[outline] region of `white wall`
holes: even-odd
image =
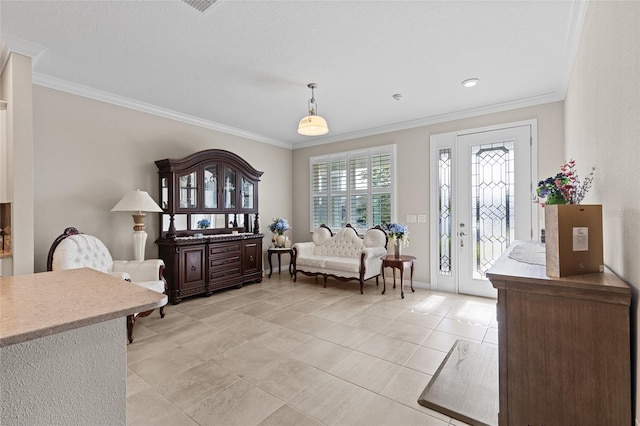
[[[555,172],[564,161],[563,121],[563,102],[557,102],[537,106],[447,122],[411,129],[294,150],[293,155],[293,174],[296,178],[293,184],[293,194],[295,201],[293,208],[294,241],[310,241],[309,208],[309,157],[390,144],[397,144],[397,216],[395,220],[406,224],[405,218],[406,214],[427,214],[427,223],[409,223],[411,243],[409,248],[403,249],[403,253],[417,257],[414,280],[420,283],[429,283],[430,277],[429,223],[430,219],[429,202],[430,169],[429,160],[429,144],[431,135],[532,119],[538,120],[538,170],[541,177]]]
[[[33,107],[31,69],[31,58],[12,52],[2,72],[1,80],[2,96],[7,102],[7,137],[6,144],[8,188],[7,197],[12,203],[12,268],[15,275],[32,273],[34,262],[34,163],[33,159],[34,153],[33,127],[32,114]],[[10,270],[9,265],[4,264],[3,269]],[[6,258],[3,263],[8,263]]]
[[[574,65],[565,104],[566,130],[565,156],[574,158],[582,171],[587,171],[591,165],[597,166],[597,175],[592,189],[584,202],[603,204],[604,252],[605,264],[632,286],[634,293],[632,312],[633,353],[636,396],[635,405],[637,419],[640,400],[637,377],[638,359],[637,343],[640,338],[637,321],[638,313],[638,293],[640,286],[640,5],[638,1],[608,2],[592,1],[589,6],[579,48]]]
[[[35,271],[45,271],[48,251],[52,242],[67,226],[76,226],[80,231],[100,237],[116,259],[133,259],[132,227],[133,223],[130,213],[109,211],[125,193],[134,189],[146,190],[157,202],[159,187],[156,160],[167,158],[180,158],[201,150],[216,148],[229,150],[241,156],[251,165],[264,173],[259,184],[259,208],[262,232],[266,234],[264,251],[272,238],[266,227],[274,216],[291,217],[291,150],[213,131],[141,112],[34,85],[35,195]],[[158,214],[148,214],[145,223],[149,235],[146,248],[146,258],[157,257]]]

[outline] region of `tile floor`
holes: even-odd
[[[405,300],[400,299],[399,288],[381,295],[374,281],[367,282],[362,296],[357,281],[343,283],[330,279],[325,289],[321,280],[303,276],[294,284],[284,272],[260,283],[216,293],[209,297],[192,297],[177,305],[167,305],[164,320],[155,312],[149,317],[140,319],[134,330],[135,342],[128,346],[127,425],[261,425],[465,425],[460,422],[418,404],[417,399],[456,339],[462,338],[487,344],[497,344],[494,300],[416,289],[416,293],[405,292]]]

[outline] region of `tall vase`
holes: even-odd
[[[394,256],[397,260],[398,259],[401,257],[401,252],[402,242],[397,240],[394,246]]]

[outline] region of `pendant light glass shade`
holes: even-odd
[[[328,133],[329,129],[326,120],[320,116],[317,115],[317,106],[314,95],[314,89],[319,86],[315,83],[309,83],[308,86],[312,92],[312,96],[309,102],[309,115],[300,120],[297,133],[308,136],[319,136]]]
[[[310,136],[318,136],[326,134],[329,130],[326,120],[320,116],[316,115],[310,115],[301,119],[299,123],[298,129],[298,133],[303,135]]]

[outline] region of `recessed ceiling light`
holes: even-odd
[[[479,83],[479,79],[477,78],[470,78],[470,79],[463,80],[461,84],[465,87],[470,88],[475,86]]]

